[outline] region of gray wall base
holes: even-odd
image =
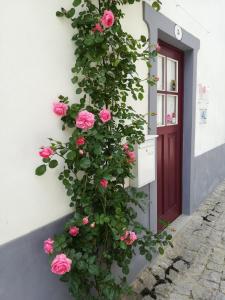
[[[206,198],[208,194],[212,192],[218,184],[224,180],[225,176],[225,144],[194,158],[194,170],[193,191],[194,191],[193,195],[193,199],[191,209],[191,213],[195,211],[199,206],[202,201]]]
[[[42,251],[43,240],[62,230],[64,222],[68,218],[64,218],[57,221],[10,242],[0,247],[0,300],[7,300],[72,300],[73,298],[69,295],[66,284],[59,282],[58,277],[51,273],[49,266],[47,255]]]

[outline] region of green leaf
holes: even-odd
[[[90,160],[87,158],[82,158],[80,161],[80,168],[85,169],[89,168],[91,164]]]
[[[58,164],[58,161],[56,160],[51,160],[49,163],[49,167],[51,168],[55,168]]]
[[[78,77],[76,76],[74,76],[71,80],[74,85],[78,80]]]
[[[73,17],[75,13],[75,9],[73,8],[71,8],[66,14],[67,19],[68,18],[72,18]]]
[[[139,93],[138,96],[139,100],[143,100],[144,96],[142,93]]]
[[[129,267],[127,265],[122,267],[122,272],[127,275],[129,274]]]
[[[50,158],[44,158],[42,159],[44,163],[48,163],[50,160]]]
[[[158,250],[161,255],[165,254],[164,253],[164,249],[161,247],[160,246]]]
[[[76,156],[76,153],[74,151],[70,151],[70,153],[69,151],[66,157],[68,160],[74,160]]]
[[[59,11],[57,11],[56,14],[57,17],[63,17],[64,15],[65,14]]]
[[[35,171],[35,173],[38,177],[39,176],[43,175],[46,171],[46,165],[42,165],[38,167],[37,167]]]
[[[151,261],[152,259],[152,255],[149,253],[147,253],[146,256],[145,256],[148,261]]]
[[[88,269],[90,274],[94,275],[98,275],[99,273],[99,268],[95,265],[89,265],[89,268]]]
[[[142,35],[141,36],[141,40],[142,42],[146,42],[146,37]]]
[[[80,94],[82,92],[82,88],[77,88],[76,90],[76,94]]]
[[[167,240],[171,240],[172,239],[172,235],[168,234],[166,238]]]
[[[84,44],[88,46],[90,46],[94,44],[95,42],[95,37],[94,36],[89,34],[89,35],[86,36],[84,40]]]
[[[81,0],[74,0],[73,2],[73,6],[76,7],[80,5],[81,4]]]
[[[124,250],[127,249],[127,245],[122,241],[120,241],[120,248]]]

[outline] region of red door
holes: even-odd
[[[158,229],[159,231],[163,229],[166,223],[171,222],[177,218],[181,213],[181,203],[182,166],[182,116],[183,112],[182,108],[183,94],[183,52],[162,42],[159,42],[161,49],[157,59],[158,59],[158,73],[159,79],[157,87],[157,132],[158,136],[157,141],[157,188],[158,224]]]

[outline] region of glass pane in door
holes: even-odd
[[[178,68],[178,62],[175,60],[168,58],[167,59],[167,91],[173,92],[177,92],[178,82],[178,78],[177,74]]]

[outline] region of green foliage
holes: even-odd
[[[36,168],[35,173],[35,174],[39,176],[43,175],[46,171],[46,165],[40,165],[40,166]]]
[[[66,116],[61,117],[63,124],[62,129],[72,128],[72,133],[68,141],[64,143],[50,139],[50,145],[54,152],[55,157],[59,156],[63,161],[64,167],[58,177],[64,186],[67,194],[70,199],[70,206],[74,208],[74,213],[72,217],[65,225],[64,232],[54,237],[54,251],[51,258],[60,253],[66,254],[73,262],[71,271],[61,276],[61,280],[68,283],[70,292],[77,299],[118,300],[125,293],[130,292],[126,280],[132,258],[135,254],[135,247],[150,261],[154,253],[158,252],[162,254],[166,245],[171,243],[171,236],[165,232],[155,235],[136,220],[137,215],[136,207],[144,210],[146,201],[144,193],[132,188],[124,189],[125,179],[133,176],[131,172],[133,165],[128,159],[127,154],[122,145],[126,142],[132,152],[134,144],[141,144],[144,140],[144,127],[146,123],[144,116],[137,114],[132,107],[127,104],[128,99],[142,100],[144,96],[142,81],[136,71],[136,61],[141,60],[146,61],[147,67],[151,67],[150,61],[156,57],[157,53],[154,46],[150,46],[148,38],[142,36],[137,40],[123,30],[120,21],[124,16],[119,5],[132,4],[136,0],[100,1],[98,7],[89,0],[73,0],[71,9],[67,10],[63,8],[55,14],[59,17],[65,17],[69,19],[74,30],[73,40],[75,47],[75,62],[72,70],[73,76],[71,80],[75,86],[74,91],[76,95],[81,95],[79,103],[70,104]],[[75,120],[80,110],[87,110],[95,115],[95,123],[92,129],[84,131],[76,127]],[[104,32],[93,32],[93,28],[103,14],[104,10],[111,10],[116,17],[116,21],[112,27],[104,29]],[[44,164],[36,169],[36,175],[44,175],[47,166],[54,169],[58,164],[57,159],[43,159]],[[135,232],[138,238],[132,245],[128,245],[119,238],[128,230]],[[103,123],[99,118],[99,113],[103,106],[111,110],[112,118],[109,122]],[[124,276],[117,282],[111,273],[111,267],[114,262],[121,268]],[[73,238],[69,233],[70,226],[79,227],[79,234]],[[81,136],[85,138],[85,145],[76,146],[76,140]],[[107,188],[103,188],[99,183],[103,178],[109,182]],[[155,1],[151,4],[157,11],[160,7],[161,1]],[[69,99],[61,95],[59,101],[69,105]],[[156,79],[153,77],[145,79],[152,85],[156,84]],[[82,221],[84,216],[88,216],[89,224],[83,226]],[[97,296],[90,296],[93,288]],[[74,8],[79,7],[79,14]]]

